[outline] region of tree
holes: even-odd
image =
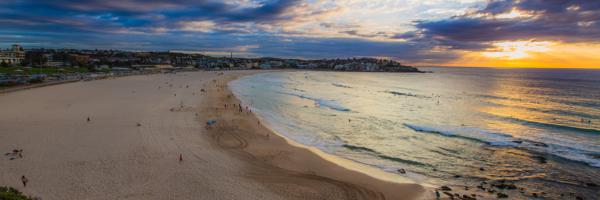
[[[4,60],[0,63],[0,67],[9,67],[8,62],[7,64]]]

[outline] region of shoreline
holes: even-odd
[[[224,105],[220,107],[214,107],[211,112],[201,117],[207,119],[217,119],[217,124],[209,133],[216,144],[231,149],[234,154],[248,154],[255,158],[252,162],[258,161],[280,170],[287,176],[307,176],[341,184],[349,184],[354,191],[346,191],[346,193],[355,192],[369,194],[361,197],[368,199],[413,199],[422,198],[425,194],[426,189],[421,185],[415,183],[409,179],[396,175],[340,157],[328,154],[316,148],[300,144],[274,131],[255,113],[250,113],[245,110],[245,105],[242,113],[231,108],[232,104],[240,104],[241,100],[236,97],[229,87],[229,83],[246,75],[231,76],[225,73],[222,78],[213,85],[217,94],[207,105],[218,105],[217,102],[229,105],[225,110]],[[229,146],[233,143],[242,145],[242,148]],[[265,73],[265,71],[258,71],[247,75],[253,75],[259,73]],[[227,136],[228,132],[234,132],[234,136]],[[235,131],[239,129],[246,131]],[[246,145],[251,144],[256,143],[256,145]]]
[[[173,74],[153,74],[121,77],[94,81],[82,81],[1,94],[0,102],[4,110],[0,114],[0,151],[4,153],[22,148],[22,157],[5,153],[0,160],[0,186],[13,187],[27,195],[51,200],[56,199],[252,199],[260,200],[295,199],[412,199],[422,198],[424,189],[422,185],[385,181],[341,166],[305,148],[299,147],[258,124],[258,117],[249,113],[238,113],[233,110],[223,111],[223,102],[240,103],[226,86],[229,81],[242,76],[266,72],[262,71],[246,71],[212,72],[199,71]],[[203,125],[208,119],[218,119],[215,128],[208,130]],[[26,176],[29,182],[25,188],[21,183],[21,176]]]

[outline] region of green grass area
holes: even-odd
[[[9,74],[41,74],[39,73],[48,74],[69,73],[79,72],[81,73],[88,72],[88,68],[79,67],[81,68],[67,67],[44,67],[40,69],[39,67],[30,68],[18,67],[0,67],[0,73]],[[20,71],[18,70],[22,70],[22,72]]]
[[[0,187],[0,200],[32,200],[32,198],[26,196],[17,190],[11,187]]]

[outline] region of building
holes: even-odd
[[[25,52],[21,46],[19,45],[13,44],[10,49],[2,51],[0,51],[0,63],[15,64],[21,63],[25,57]]]
[[[69,55],[71,63],[72,66],[83,65],[87,65],[90,61],[90,57],[89,55],[71,54]]]
[[[45,61],[44,66],[49,67],[62,67],[65,65],[64,61],[59,58],[58,58],[52,53],[47,53],[43,55]]]

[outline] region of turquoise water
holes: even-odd
[[[474,187],[478,185],[506,181],[517,186],[516,190],[495,189],[518,199],[533,198],[533,194],[550,199],[573,197],[577,195],[590,199],[598,199],[600,181],[600,70],[528,69],[438,68],[423,68],[435,72],[422,74],[404,73],[361,73],[305,71],[268,73],[245,77],[230,83],[232,90],[245,104],[249,105],[276,131],[300,143],[316,147],[326,152],[411,178],[418,182],[451,186],[453,193],[466,194],[476,194],[484,198],[491,197],[495,194]],[[397,169],[405,169],[408,173],[400,174]]]

